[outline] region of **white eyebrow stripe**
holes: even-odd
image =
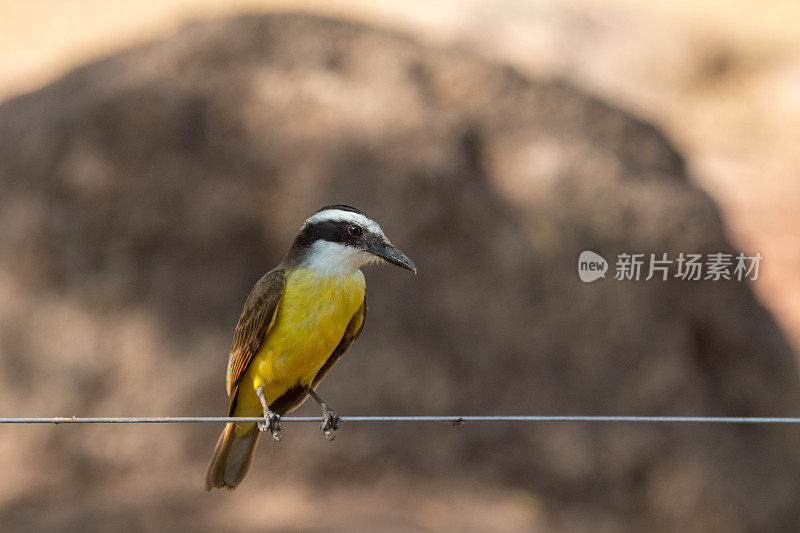
[[[360,225],[372,233],[384,235],[379,225],[374,221],[362,214],[353,212],[336,209],[328,209],[317,213],[306,220],[305,224],[310,224],[333,221],[342,221],[351,222]]]

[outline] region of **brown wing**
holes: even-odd
[[[333,366],[349,348],[351,344],[357,340],[361,333],[365,322],[366,310],[366,295],[361,306],[351,319],[340,342],[313,379],[312,384],[313,389]],[[303,403],[308,396],[303,387],[299,385],[295,385],[277,399],[271,406],[274,412],[282,415],[296,408]]]
[[[256,284],[248,296],[237,324],[230,353],[227,371],[226,385],[228,394],[232,397],[240,380],[246,370],[254,355],[258,350],[275,320],[276,312],[285,284],[285,271],[281,269],[274,269],[263,276]]]

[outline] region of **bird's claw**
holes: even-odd
[[[341,423],[340,418],[335,411],[326,406],[323,410],[323,415],[324,419],[321,427],[327,440],[330,441],[334,440],[335,436],[334,432],[339,428]]]
[[[279,433],[282,428],[280,415],[271,411],[264,414],[264,422],[257,422],[258,429],[263,432],[269,431],[271,434],[274,441],[278,443],[281,439]]]

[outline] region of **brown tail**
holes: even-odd
[[[234,423],[228,423],[220,436],[208,467],[205,479],[205,487],[207,491],[213,488],[224,488],[233,489],[240,484],[245,477],[251,465],[260,432],[255,424],[243,434],[238,436],[234,434]]]

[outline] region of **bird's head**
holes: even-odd
[[[344,205],[330,205],[322,208],[306,220],[290,250],[288,258],[296,262],[301,266],[332,274],[342,274],[353,273],[363,265],[374,262],[387,262],[416,273],[416,266],[406,255],[393,246],[381,229],[377,222],[355,208]]]

